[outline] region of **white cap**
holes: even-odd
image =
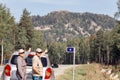
[[[18,49],[20,50],[17,52],[22,53],[25,51],[23,49]]]
[[[42,52],[42,49],[38,48],[37,47],[36,52]]]

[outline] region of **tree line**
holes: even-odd
[[[1,48],[3,44],[4,48],[4,56],[5,58],[9,58],[11,54],[12,53],[17,50],[21,48],[23,48],[27,50],[29,49],[27,48],[32,48],[33,50],[37,48],[37,47],[41,47],[41,45],[43,49],[44,47],[44,45],[43,34],[39,31],[34,30],[34,26],[33,28],[31,19],[30,14],[26,9],[24,9],[19,22],[15,22],[15,20],[14,15],[13,17],[10,13],[10,10],[5,6],[2,4],[0,4],[0,53],[2,53]]]
[[[120,63],[120,23],[116,21],[116,24],[114,29],[112,30],[105,31],[101,29],[95,34],[92,34],[88,37],[75,37],[65,42],[59,42],[46,40],[45,36],[42,32],[38,30],[34,30],[34,26],[33,28],[31,17],[29,12],[25,9],[24,9],[19,22],[15,22],[15,21],[14,17],[10,14],[10,10],[3,5],[1,3],[0,6],[0,49],[3,45],[4,47],[4,59],[9,59],[9,58],[12,53],[20,48],[24,48],[24,49],[28,50],[28,48],[32,48],[32,51],[35,51],[36,48],[39,47],[43,49],[43,50],[47,47],[49,51],[49,56],[52,63],[67,64],[72,64],[73,62],[73,54],[67,53],[66,51],[66,47],[75,47],[76,51],[75,55],[76,59],[75,58],[76,64],[84,64],[88,62],[95,62],[103,64],[110,65],[108,64],[116,65]],[[0,50],[1,53],[1,49]]]

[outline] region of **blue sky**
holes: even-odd
[[[108,15],[112,17],[114,16],[115,12],[117,12],[118,11],[117,6],[117,0],[0,0],[1,3],[5,5],[6,5],[7,8],[9,8],[12,15],[13,16],[15,17],[16,21],[19,21],[20,17],[21,17],[23,9],[26,8],[30,13],[31,11],[31,15],[39,15],[41,16],[46,15],[52,11],[66,10],[72,12],[81,12],[79,13],[89,12],[93,13],[102,14]]]

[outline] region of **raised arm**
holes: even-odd
[[[46,48],[44,52],[43,51],[40,57],[44,56],[47,52],[48,54],[48,49]]]

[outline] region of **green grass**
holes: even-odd
[[[80,65],[75,68],[75,80],[105,80],[105,78],[101,72],[100,74],[100,65],[96,64],[88,64],[90,65],[85,64],[84,65]],[[59,76],[54,80],[72,80],[73,76],[73,69],[71,68],[69,69],[68,69],[63,73],[65,74]]]

